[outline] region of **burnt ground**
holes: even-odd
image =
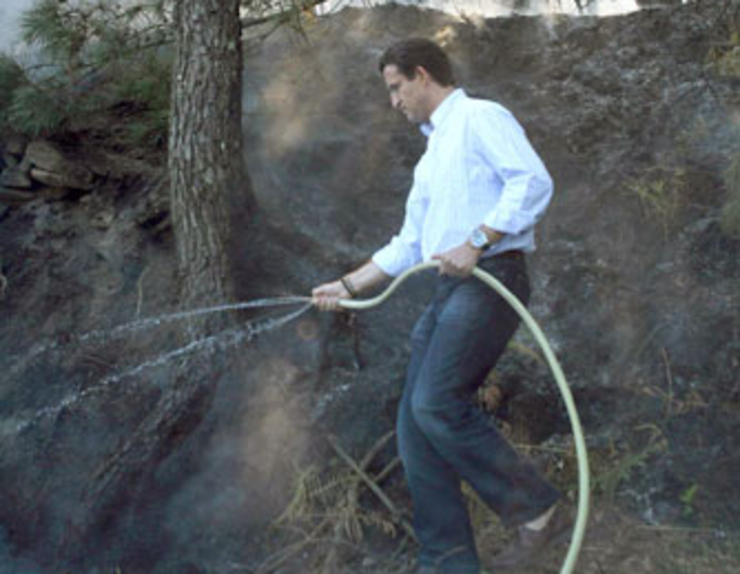
[[[285,30],[249,47],[245,75],[244,120],[247,160],[261,208],[251,251],[250,297],[300,294],[362,262],[398,228],[413,165],[423,149],[423,138],[390,111],[374,62],[392,40],[416,33],[434,37],[451,52],[466,90],[501,102],[519,117],[556,180],[556,198],[539,230],[539,251],[529,260],[534,289],[531,308],[561,359],[581,413],[592,460],[595,507],[579,570],[589,573],[735,572],[739,564],[737,456],[740,342],[738,240],[721,229],[718,220],[727,195],[722,178],[738,139],[736,96],[731,79],[713,75],[708,52],[718,39],[711,15],[692,6],[650,10],[614,18],[516,17],[503,20],[460,20],[432,11],[392,6],[370,10],[349,9],[307,25],[305,37]],[[90,493],[91,482],[173,382],[180,359],[146,364],[187,343],[173,326],[111,337],[111,328],[180,309],[162,153],[108,146],[105,126],[65,136],[90,163],[106,149],[122,167],[89,193],[59,201],[38,200],[0,213],[0,270],[7,281],[0,304],[0,456],[0,572],[237,572],[402,572],[414,554],[400,521],[363,488],[327,436],[358,462],[393,428],[410,329],[429,292],[424,277],[415,278],[382,308],[349,319],[308,312],[297,321],[239,346],[238,359],[222,365],[228,341],[194,356],[213,369],[218,394],[204,419],[186,428],[169,453],[108,513],[91,539],[75,535],[97,510]],[[491,414],[574,501],[575,471],[567,419],[532,337],[522,330],[491,380]],[[378,483],[403,517],[410,511],[391,440],[367,462],[368,476],[388,471]],[[507,536],[492,516],[475,507],[482,556],[495,554]],[[557,572],[562,548],[538,571]],[[79,337],[94,330],[108,333],[91,343]]]

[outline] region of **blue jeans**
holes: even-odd
[[[559,493],[516,453],[476,403],[476,392],[505,349],[520,322],[518,315],[496,292],[476,278],[440,277],[433,301],[419,319],[413,331],[411,357],[397,421],[399,451],[403,462],[414,506],[414,528],[420,543],[419,563],[452,574],[478,574],[480,567],[466,504],[461,492],[461,479],[465,480],[507,526],[519,525],[536,518],[555,503]],[[523,257],[493,257],[479,262],[481,268],[492,274],[525,304],[529,297],[529,283]]]

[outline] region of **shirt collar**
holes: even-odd
[[[440,127],[451,113],[454,106],[457,101],[467,96],[462,88],[457,88],[446,97],[438,106],[431,115],[429,122],[424,123],[419,126],[424,136],[429,137],[431,133]]]

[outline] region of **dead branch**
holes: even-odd
[[[401,513],[385,493],[369,475],[347,454],[333,437],[328,437],[329,442],[335,451],[358,475],[368,487],[379,499],[389,511],[394,519],[403,527],[406,532],[412,539],[416,540],[413,529],[409,523],[403,518]]]
[[[336,521],[334,528],[332,544],[323,564],[323,572],[335,572],[338,558],[338,550],[343,537],[342,532],[344,525],[341,521]],[[395,434],[395,432],[391,431],[377,441],[365,455],[358,466],[362,472],[365,472],[375,457]],[[345,498],[348,508],[354,508],[359,504],[360,486],[360,481],[354,483],[348,492]],[[330,436],[329,443],[333,442]]]
[[[668,387],[667,400],[666,402],[664,415],[666,418],[670,418],[673,410],[674,396],[674,382],[670,362],[666,349],[662,348],[661,350],[663,362],[664,362],[665,374]]]
[[[383,470],[374,477],[374,481],[379,484],[392,473],[401,462],[400,457],[397,456],[392,460],[388,464]]]
[[[321,535],[333,526],[330,539],[332,547],[324,561],[324,568],[330,568],[335,565],[336,559],[337,546],[342,543],[346,543],[342,536],[342,524],[335,521],[335,516],[326,514],[321,520],[318,525],[314,528],[300,540],[283,549],[278,553],[269,558],[257,569],[255,574],[271,574],[308,546],[328,539]],[[398,465],[400,461],[397,457],[388,464],[374,479],[370,479],[366,472],[368,468],[378,454],[396,434],[393,430],[379,439],[363,457],[359,464],[352,460],[330,437],[329,441],[337,452],[337,447],[344,454],[343,459],[353,461],[350,465],[360,478],[364,475],[368,480],[359,480],[353,483],[344,496],[344,500],[349,504],[358,505],[361,484],[368,486],[368,481],[379,490],[376,483],[381,481],[389,475]],[[399,514],[391,502],[392,512],[395,516]],[[405,529],[409,531],[410,527]]]

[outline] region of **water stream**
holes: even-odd
[[[107,330],[95,330],[76,337],[69,337],[36,346],[25,356],[11,367],[11,374],[19,372],[35,358],[45,353],[56,352],[75,346],[105,342],[127,335],[173,322],[215,313],[252,308],[263,308],[301,305],[298,309],[278,316],[254,319],[239,327],[231,328],[194,340],[179,348],[161,354],[133,367],[113,373],[85,389],[68,395],[55,405],[39,409],[26,420],[16,421],[14,430],[18,434],[44,419],[55,416],[65,409],[84,399],[100,394],[125,379],[133,380],[146,371],[169,364],[173,361],[196,352],[209,354],[228,349],[242,343],[251,341],[259,335],[279,328],[296,319],[311,309],[312,305],[308,297],[287,296],[287,297],[269,298],[173,313],[135,321]]]
[[[36,343],[22,358],[14,360],[8,372],[11,376],[16,375],[27,367],[32,360],[43,354],[61,350],[74,346],[96,343],[100,344],[125,335],[157,327],[164,324],[215,313],[253,308],[261,308],[287,306],[293,306],[299,304],[307,304],[311,299],[304,296],[285,296],[283,297],[267,298],[166,314],[160,316],[138,320],[105,330],[95,330],[77,336],[69,335],[49,341]]]

